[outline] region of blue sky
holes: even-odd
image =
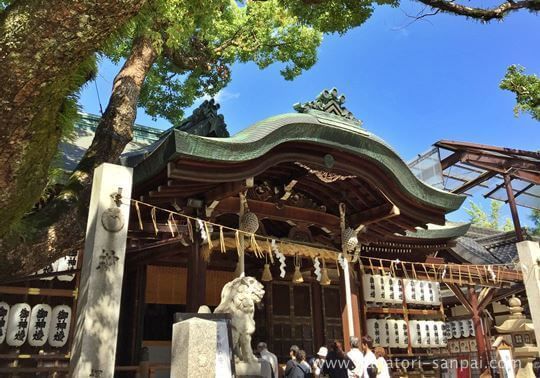
[[[342,36],[326,35],[319,51],[319,58],[316,65],[294,81],[285,81],[279,74],[279,65],[274,65],[262,71],[252,64],[240,64],[233,66],[231,84],[218,95],[222,113],[232,134],[265,117],[292,111],[292,104],[312,100],[324,88],[337,87],[340,92],[346,95],[348,109],[364,122],[364,127],[387,141],[407,161],[430,148],[439,139],[457,140],[532,150],[540,150],[540,123],[523,114],[518,119],[513,115],[514,97],[512,93],[500,90],[498,85],[509,65],[519,64],[527,68],[527,72],[540,74],[540,17],[526,12],[513,13],[502,22],[483,24],[460,17],[445,15],[438,15],[408,25],[411,20],[405,14],[415,14],[419,8],[418,3],[404,2],[400,8],[378,7],[366,23]],[[105,60],[100,66],[100,72],[96,82],[104,108],[107,102],[113,79],[119,68]],[[91,83],[82,92],[80,102],[84,111],[99,114],[95,85]],[[154,121],[140,109],[136,123],[163,128],[171,126],[164,120]],[[467,220],[467,215],[461,210],[448,217],[453,220]],[[522,211],[522,222],[527,223],[527,211]]]

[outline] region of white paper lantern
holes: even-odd
[[[437,324],[438,325],[437,329],[439,337],[440,346],[442,347],[446,347],[448,341],[446,327],[446,323],[442,321],[438,321]]]
[[[7,328],[8,322],[9,317],[10,307],[6,302],[0,302],[0,343],[1,345],[4,341],[6,337]]]
[[[452,339],[453,337],[452,331],[451,322],[445,322],[444,325],[444,330],[447,341],[448,340]]]
[[[438,326],[437,322],[432,320],[428,320],[427,323],[428,327],[429,339],[429,343],[431,348],[436,348],[440,346],[440,343],[438,330]]]
[[[74,256],[66,256],[61,258],[57,261],[58,265],[58,272],[67,271],[76,269],[77,261],[77,257],[76,255]],[[73,274],[69,274],[71,275],[63,275],[57,276],[57,279],[61,281],[71,281],[73,280],[75,275]]]
[[[29,304],[25,303],[19,303],[12,306],[9,314],[7,330],[6,337],[6,341],[8,345],[18,347],[22,345],[26,340],[28,331],[31,308]]]
[[[379,346],[381,342],[381,331],[379,327],[378,320],[376,319],[369,319],[366,321],[367,325],[367,329],[368,335],[372,337],[374,345],[375,345]]]
[[[71,308],[66,305],[60,305],[55,307],[52,311],[52,319],[48,339],[49,344],[54,347],[63,347],[66,343],[68,338],[71,320]]]
[[[393,319],[388,319],[386,322],[389,332],[389,347],[392,348],[397,348],[400,346],[399,327],[398,321]]]
[[[375,282],[375,302],[379,303],[383,303],[387,301],[386,297],[385,284],[385,279],[386,277],[380,275],[376,275],[374,276]]]
[[[408,340],[407,323],[403,320],[397,320],[396,322],[398,326],[399,338],[399,347],[402,348],[407,348],[408,346]]]
[[[364,298],[366,302],[375,302],[376,297],[375,292],[375,279],[373,275],[369,274],[364,274],[363,277],[363,286]]]
[[[395,297],[396,303],[402,303],[403,301],[403,292],[402,283],[401,279],[397,278],[394,278],[393,283],[394,299]]]
[[[410,330],[411,344],[413,348],[418,348],[422,346],[421,339],[422,339],[421,322],[416,320],[412,320],[409,322]]]
[[[46,343],[48,339],[51,320],[52,310],[50,306],[46,304],[38,304],[32,308],[30,319],[30,323],[28,335],[28,343],[32,346],[37,347],[42,346]]]
[[[378,324],[379,322],[379,327],[381,330],[381,346],[384,347],[389,347],[390,345],[390,329],[388,321],[385,319],[379,319]]]
[[[416,293],[416,289],[415,280],[406,279],[405,278],[404,283],[405,289],[404,287],[406,301],[413,304],[418,303]]]
[[[474,323],[472,319],[469,319],[468,322],[469,327],[469,331],[470,335],[474,337],[476,335],[475,330]]]
[[[440,306],[441,302],[440,291],[440,283],[438,282],[433,282],[432,284],[434,296],[433,304],[437,306]]]
[[[417,303],[422,304],[428,304],[426,293],[426,288],[425,290],[426,282],[424,281],[415,281],[415,288]]]
[[[419,321],[420,325],[421,338],[420,342],[422,347],[427,348],[431,347],[430,329],[429,322],[430,321]]]
[[[462,337],[470,337],[470,333],[469,320],[462,320],[460,321],[461,333]]]

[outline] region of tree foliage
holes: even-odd
[[[534,74],[526,75],[524,67],[513,65],[508,68],[506,74],[500,84],[500,88],[506,90],[513,92],[516,96],[516,105],[514,108],[514,112],[517,117],[521,111],[522,112],[529,113],[533,119],[540,121],[540,78]]]
[[[495,230],[510,231],[514,229],[513,225],[510,219],[508,218],[505,219],[504,224],[501,225],[501,221],[500,210],[502,206],[502,202],[493,200],[491,200],[490,205],[490,210],[488,214],[483,210],[481,206],[477,204],[472,201],[469,201],[470,208],[464,208],[470,218],[469,219],[472,224],[481,227]]]
[[[540,236],[540,210],[534,209],[533,209],[531,214],[530,217],[530,218],[533,223],[533,227],[531,231],[534,235]]]

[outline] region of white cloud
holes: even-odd
[[[236,92],[231,92],[226,89],[222,89],[214,96],[214,100],[218,103],[222,103],[239,98],[240,97],[240,93]],[[208,95],[204,95],[202,99],[203,101],[211,99],[212,97]]]

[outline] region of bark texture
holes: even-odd
[[[462,5],[450,0],[417,0],[422,3],[438,10],[487,22],[496,19],[501,19],[509,13],[512,12],[524,9],[536,12],[540,11],[540,0],[506,1],[495,7],[491,8],[481,8]]]
[[[62,192],[40,210],[25,217],[20,224],[22,228],[8,234],[4,239],[0,239],[0,274],[3,278],[35,272],[54,260],[71,252],[75,252],[83,247],[86,225],[87,210],[94,168],[105,162],[115,163],[126,146],[132,139],[133,126],[136,116],[137,104],[141,88],[145,78],[157,56],[157,52],[149,39],[139,38],[134,41],[131,53],[114,81],[112,94],[105,112],[98,126],[92,143],[70,178],[69,182]]]
[[[62,113],[66,110],[66,97],[77,90],[86,79],[87,69],[81,69],[105,40],[136,13],[147,0],[18,0],[0,14],[0,122],[0,236],[5,235],[10,229],[36,202],[46,182],[48,170],[62,133]]]

